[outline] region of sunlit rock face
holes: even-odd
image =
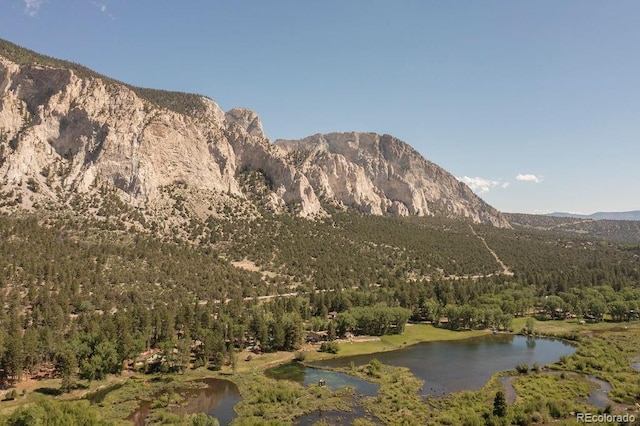
[[[407,144],[389,135],[350,132],[313,135],[301,140],[279,140],[275,142],[308,178],[314,189],[321,198],[356,207],[365,212],[374,214],[416,215],[421,216],[438,215],[451,217],[468,218],[477,223],[485,223],[508,228],[508,223],[501,214],[478,197],[466,186],[445,170],[427,160]]]
[[[425,159],[407,144],[391,136],[368,133],[337,133],[311,136],[303,140],[270,142],[265,135],[258,114],[248,109],[236,108],[224,113],[213,100],[190,94],[186,106],[181,104],[186,95],[157,91],[151,96],[142,89],[136,89],[90,72],[78,72],[78,68],[15,62],[0,54],[0,193],[25,193],[14,207],[29,209],[44,202],[65,204],[71,194],[97,195],[106,186],[116,188],[123,201],[137,207],[152,207],[161,197],[162,189],[174,184],[215,195],[218,200],[228,197],[252,202],[240,183],[239,175],[247,171],[259,171],[269,183],[269,202],[275,212],[293,204],[295,213],[305,217],[326,215],[322,202],[350,207],[369,214],[415,215],[422,216],[437,215],[462,218],[498,226],[509,226],[501,214],[478,198],[470,189],[441,168]]]

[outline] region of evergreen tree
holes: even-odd
[[[507,407],[505,395],[503,391],[498,391],[495,396],[494,403],[493,414],[497,417],[505,417],[507,412]]]
[[[16,330],[12,335],[8,336],[5,346],[5,350],[2,359],[2,365],[7,379],[12,384],[20,380],[22,376],[24,365],[24,355],[21,332]]]
[[[331,341],[335,340],[337,332],[336,331],[336,326],[335,321],[331,320],[330,320],[328,324],[327,333],[328,331],[328,340]]]
[[[62,392],[69,392],[74,387],[78,369],[78,364],[76,354],[72,350],[68,349],[58,356],[57,369],[62,379],[61,388]]]

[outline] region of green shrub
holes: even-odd
[[[366,369],[368,375],[370,376],[379,377],[382,369],[382,363],[378,360],[374,358],[370,362],[367,366]]]
[[[325,352],[335,354],[337,354],[339,350],[339,346],[338,343],[334,342],[326,342],[322,343],[320,348],[319,351],[321,352]]]
[[[7,393],[5,397],[5,400],[8,401],[15,400],[18,396],[17,390],[13,389]]]

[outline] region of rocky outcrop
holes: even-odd
[[[19,65],[0,56],[0,176],[3,192],[13,188],[23,189],[26,181],[35,182],[41,190],[28,198],[64,197],[66,193],[88,193],[99,185],[107,183],[119,188],[126,196],[126,200],[135,205],[150,205],[158,198],[160,188],[177,183],[184,186],[243,197],[236,177],[240,170],[259,169],[267,173],[275,188],[275,203],[300,203],[300,215],[309,216],[323,212],[320,204],[306,178],[283,158],[265,137],[258,117],[254,112],[243,109],[234,109],[225,114],[213,101],[202,97],[199,114],[182,114],[159,106],[141,97],[130,87],[95,77],[80,77],[72,70],[41,66],[36,64]]]
[[[238,178],[245,171],[260,171],[269,183],[269,201],[276,207],[295,205],[295,211],[306,217],[325,214],[320,200],[351,207],[372,214],[421,215],[442,215],[465,218],[498,226],[509,226],[500,214],[472,193],[470,189],[441,168],[426,160],[408,145],[390,136],[365,133],[340,133],[312,136],[303,140],[270,142],[264,134],[259,117],[250,109],[236,108],[224,113],[215,102],[202,96],[135,88],[99,75],[79,66],[41,56],[0,40],[0,202],[4,193],[25,193],[18,207],[27,208],[40,201],[65,203],[71,194],[95,194],[104,186],[115,187],[123,200],[136,207],[151,207],[162,198],[162,188],[173,185],[195,189],[200,192],[250,201]]]
[[[436,215],[467,218],[479,223],[485,223],[508,228],[508,223],[499,212],[477,197],[469,188],[443,169],[427,160],[407,144],[391,136],[368,133],[353,133],[335,133],[311,136],[302,140],[292,141],[279,140],[275,142],[309,179],[313,187],[323,199],[358,208],[368,213],[377,214],[417,215],[421,216]]]

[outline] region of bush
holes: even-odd
[[[334,342],[325,342],[321,344],[319,351],[321,352],[325,352],[335,354],[337,354],[339,350],[339,346],[338,343]]]
[[[106,423],[100,421],[94,411],[88,408],[88,402],[71,402],[49,401],[45,400],[36,402],[28,406],[17,408],[6,420],[6,424],[11,425],[101,425]]]
[[[370,361],[366,368],[367,370],[367,374],[371,376],[379,377],[382,369],[382,363],[378,360],[375,358]]]
[[[539,412],[536,411],[531,414],[531,421],[534,423],[541,423],[545,421],[545,419],[543,415]]]
[[[5,399],[7,401],[15,400],[18,396],[17,390],[13,389],[6,394]]]
[[[529,368],[528,364],[524,363],[516,365],[516,371],[520,374],[527,374],[529,370]]]
[[[305,361],[306,357],[306,353],[297,351],[295,354],[294,359],[296,362],[301,362]]]
[[[553,400],[549,399],[551,400],[547,400],[546,404],[548,408],[550,415],[555,419],[561,418],[566,416],[569,414],[569,410],[568,403],[565,401]]]

